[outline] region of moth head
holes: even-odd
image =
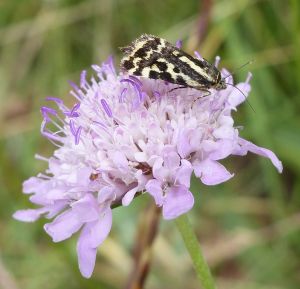
[[[217,90],[222,90],[227,88],[227,84],[226,84],[224,79],[222,79],[217,83],[216,83],[214,88]]]

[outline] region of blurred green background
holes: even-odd
[[[118,47],[126,45],[142,33],[149,33],[164,37],[174,43],[178,38],[183,40],[183,49],[191,53],[196,49],[211,62],[217,54],[222,57],[221,65],[232,70],[252,59],[256,61],[236,74],[235,80],[244,80],[249,69],[253,73],[252,88],[249,100],[256,113],[247,104],[243,104],[235,115],[236,125],[244,126],[241,135],[259,145],[272,149],[283,162],[284,172],[280,176],[268,160],[252,155],[243,158],[233,157],[225,163],[237,176],[225,184],[214,187],[202,186],[197,180],[193,180],[193,191],[196,197],[196,205],[189,214],[219,287],[223,289],[300,289],[300,115],[300,1],[262,0],[188,0],[100,0],[96,1],[56,0],[1,0],[0,5],[0,215],[0,288],[9,289],[112,288],[124,288],[132,268],[132,250],[134,246],[138,220],[143,217],[151,198],[143,197],[137,198],[129,208],[115,208],[113,229],[109,237],[99,251],[95,271],[91,279],[87,280],[81,277],[77,266],[76,247],[76,236],[62,243],[54,244],[42,229],[45,219],[33,224],[19,223],[10,217],[16,209],[29,207],[27,197],[21,194],[23,180],[45,169],[44,163],[34,160],[35,152],[49,157],[54,147],[38,134],[41,121],[39,107],[45,104],[44,99],[48,95],[61,97],[67,102],[74,101],[68,94],[69,89],[68,80],[78,81],[80,71],[104,60],[111,54],[116,55],[117,64],[121,56]],[[173,221],[162,221],[153,249],[153,260],[145,288],[200,288],[190,261]]]

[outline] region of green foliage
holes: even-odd
[[[196,41],[200,15],[204,15],[199,6],[199,1],[159,0],[93,0],[86,1],[72,0],[8,0],[0,2],[0,243],[0,287],[29,289],[40,288],[51,289],[70,288],[122,288],[126,282],[132,263],[131,250],[133,246],[138,217],[142,216],[145,208],[151,199],[144,195],[134,201],[129,208],[115,208],[113,232],[99,251],[95,273],[90,280],[83,279],[78,272],[76,253],[76,237],[61,244],[54,244],[42,229],[43,220],[33,224],[25,224],[12,220],[11,215],[15,210],[29,206],[27,198],[21,195],[21,185],[23,180],[45,168],[45,164],[34,160],[35,152],[49,157],[54,147],[39,135],[40,116],[38,108],[44,104],[44,97],[51,95],[62,97],[69,104],[73,100],[68,94],[68,80],[78,81],[80,70],[87,68],[93,63],[98,63],[113,53],[118,61],[120,57],[118,47],[126,45],[133,39],[145,32],[165,37],[174,42],[178,39],[184,39],[184,49],[190,52],[196,49],[205,57],[211,60],[217,54],[222,56],[221,64],[233,69],[252,59],[256,61],[237,73],[235,79],[245,79],[246,69],[253,72],[252,89],[249,100],[256,113],[245,103],[236,115],[237,124],[244,126],[243,135],[258,144],[272,149],[284,163],[284,173],[280,176],[267,160],[250,155],[243,159],[233,158],[226,163],[237,176],[230,181],[217,187],[204,187],[195,179],[192,184],[197,203],[190,215],[220,288],[249,289],[299,289],[300,247],[300,152],[300,95],[300,38],[299,1],[212,0],[211,19],[202,42]],[[146,288],[198,288],[195,274],[173,222],[163,221],[154,248],[154,258]]]

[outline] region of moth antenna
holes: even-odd
[[[242,65],[236,69],[230,74],[229,74],[222,78],[223,80],[230,76],[234,75],[235,73],[244,67],[248,65],[253,63],[254,61],[255,60],[251,60],[247,62]]]
[[[251,105],[249,101],[248,101],[246,96],[241,89],[240,89],[234,85],[229,83],[226,83],[226,84],[231,86],[238,90],[243,96],[244,96],[245,100],[251,108],[254,113],[256,113],[254,109]]]

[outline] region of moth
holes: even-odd
[[[143,34],[128,46],[120,49],[125,54],[121,62],[121,67],[130,74],[144,77],[152,79],[160,79],[171,83],[180,85],[180,87],[189,87],[199,90],[206,91],[210,94],[208,90],[212,88],[218,90],[226,89],[227,85],[219,70],[213,65],[204,59],[199,59],[192,56],[179,49],[164,39],[151,35]]]

